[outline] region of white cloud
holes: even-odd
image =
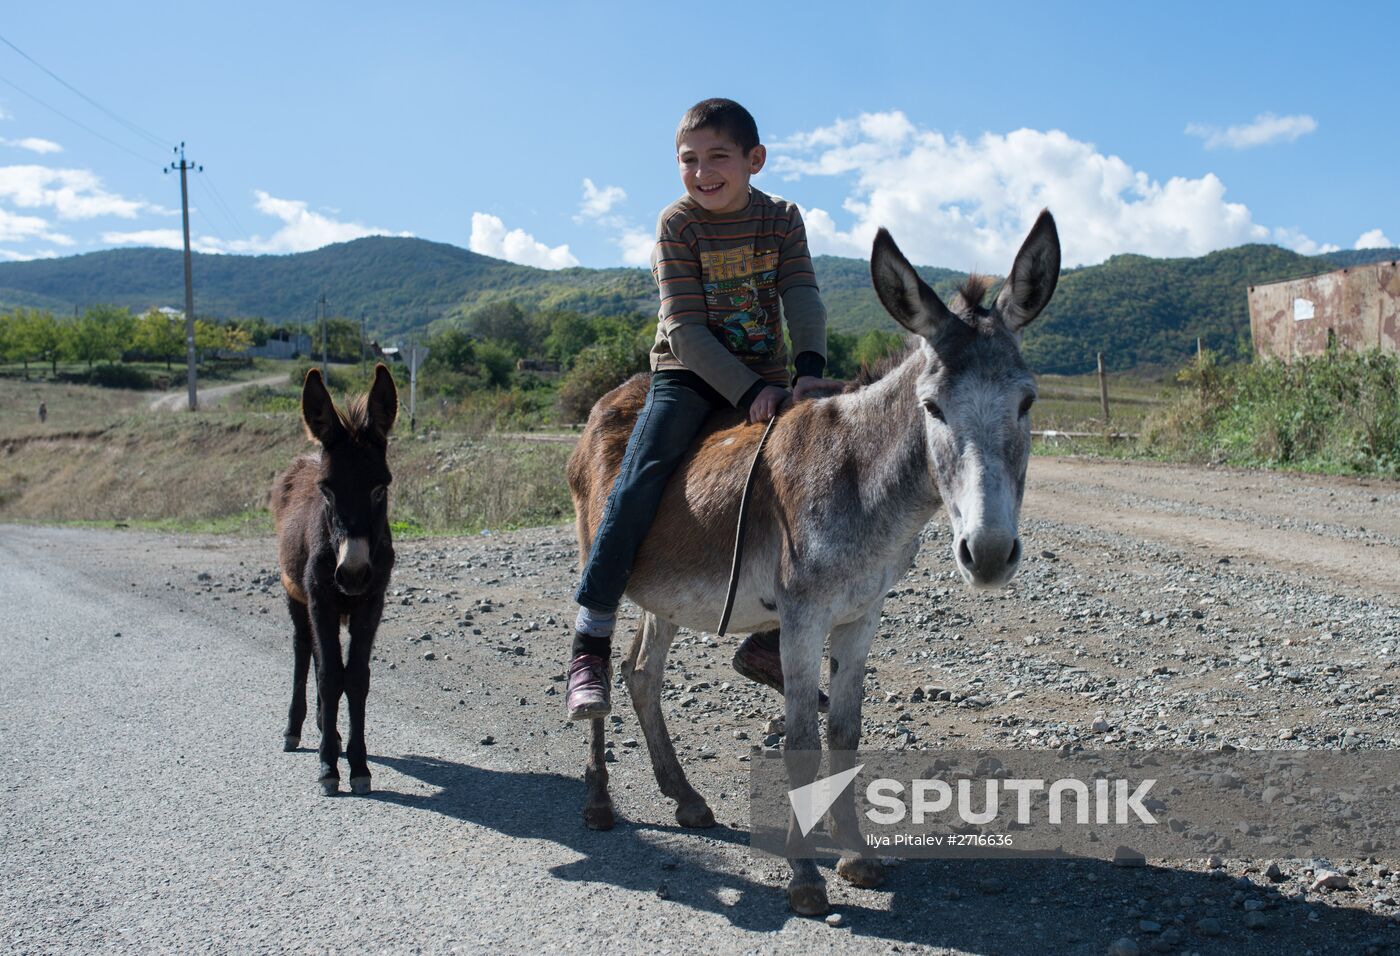
[[[1397,245],[1384,234],[1379,227],[1368,231],[1359,236],[1354,245],[1357,250],[1365,249],[1388,248]]]
[[[25,149],[40,154],[63,152],[63,146],[52,141],[36,137],[28,137],[22,139],[14,140],[0,138],[0,145]]]
[[[262,190],[255,190],[255,207],[258,211],[282,221],[283,225],[268,237],[255,236],[247,240],[235,240],[225,243],[223,251],[239,253],[291,253],[313,250],[333,243],[344,242],[372,235],[412,236],[410,232],[395,232],[380,227],[368,226],[355,222],[340,221],[322,213],[310,210],[307,201],[275,197]]]
[[[38,239],[61,245],[73,245],[73,239],[65,234],[53,232],[48,221],[40,217],[18,214],[0,207],[0,242],[13,242],[32,241]]]
[[[580,205],[579,214],[575,217],[577,221],[592,220],[600,220],[611,212],[614,206],[626,200],[627,196],[625,190],[618,186],[605,186],[600,189],[588,177],[582,180],[583,188],[583,199]]]
[[[0,249],[0,259],[7,261],[31,261],[37,259],[51,259],[59,257],[59,253],[53,250],[45,250],[29,253],[6,249]]]
[[[571,253],[567,244],[549,247],[521,229],[507,230],[502,220],[494,215],[473,211],[469,248],[475,252],[521,264],[547,269],[565,268],[579,265],[578,259]]]
[[[181,250],[183,246],[183,233],[181,229],[146,229],[121,232],[111,231],[102,233],[101,242],[111,245],[129,245],[148,246]],[[191,238],[191,249],[196,252],[217,253],[229,251],[223,242],[217,239],[192,233]]]
[[[626,191],[617,186],[597,187],[591,179],[586,178],[582,181],[583,195],[579,211],[573,218],[576,223],[591,223],[611,233],[610,241],[619,248],[621,259],[625,266],[648,266],[655,240],[653,233],[639,227],[628,218],[613,211],[616,206],[626,201]]]
[[[0,197],[21,208],[52,208],[61,219],[85,219],[108,216],[132,219],[142,211],[154,211],[158,208],[142,200],[131,200],[105,190],[99,177],[90,171],[78,169],[57,169],[35,165],[0,166]]]
[[[1314,118],[1305,114],[1278,116],[1268,112],[1258,115],[1251,123],[1231,126],[1223,129],[1207,124],[1189,123],[1185,129],[1186,134],[1203,138],[1205,149],[1227,148],[1241,150],[1278,142],[1291,142],[1316,130],[1318,125]]]
[[[843,229],[831,212],[818,207],[803,210],[813,251],[867,257],[877,227],[886,226],[913,261],[962,269],[1005,271],[1041,207],[1049,207],[1057,217],[1066,265],[1097,263],[1116,253],[1131,252],[1157,256],[1190,256],[1244,243],[1276,241],[1296,247],[1317,244],[1301,233],[1258,225],[1245,205],[1225,201],[1226,186],[1215,174],[1161,181],[1060,131],[1017,130],[1006,134],[986,133],[973,140],[914,127],[902,113],[869,114],[795,136],[772,147],[772,168],[787,180],[811,176],[853,177],[852,189],[841,205],[851,224]]]
[[[210,253],[277,254],[307,251],[335,243],[373,235],[412,236],[407,232],[393,232],[352,222],[344,222],[310,210],[306,201],[277,198],[261,190],[255,190],[255,209],[282,221],[283,225],[269,236],[254,236],[250,239],[226,241],[192,231],[191,247],[194,251]],[[183,249],[183,231],[176,228],[154,228],[128,231],[110,231],[102,234],[101,242],[114,245],[138,245],[177,249]]]

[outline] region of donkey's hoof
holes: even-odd
[[[351,792],[356,795],[366,795],[371,793],[371,777],[367,776],[363,777],[351,777],[350,782]]]
[[[886,868],[879,860],[862,857],[841,857],[836,867],[837,874],[847,882],[857,887],[872,888],[882,885],[886,875]]]
[[[611,830],[615,823],[615,819],[612,804],[605,804],[589,805],[584,808],[583,816],[586,827],[593,830]]]
[[[827,913],[830,908],[824,883],[794,883],[789,883],[786,891],[790,908],[796,913],[803,916],[819,916]]]
[[[677,807],[676,814],[676,819],[681,826],[689,828],[710,828],[716,825],[715,817],[707,804],[702,800],[696,803],[682,804]]]
[[[284,752],[292,752],[298,750],[300,746],[301,739],[299,735],[286,734],[284,737],[284,744],[283,748]]]
[[[338,792],[339,781],[337,777],[330,779],[323,779],[318,782],[324,796],[336,796]]]

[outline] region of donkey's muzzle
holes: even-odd
[[[987,529],[983,529],[960,537],[954,549],[955,558],[960,570],[967,582],[975,587],[994,588],[1006,584],[1014,575],[1019,565],[1022,553],[1021,543],[1018,535]]]
[[[366,564],[351,567],[346,565],[338,566],[335,572],[335,581],[337,588],[347,595],[354,596],[361,594],[366,590],[372,575],[372,569],[370,565]]]
[[[356,537],[344,539],[337,550],[337,562],[334,576],[336,585],[342,592],[353,596],[363,593],[369,583],[372,573],[369,544],[365,538]]]

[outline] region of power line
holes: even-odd
[[[251,236],[242,226],[229,205],[224,199],[211,178],[206,174],[201,180],[209,189],[218,206],[243,236],[246,240],[251,241]]]
[[[132,132],[144,138],[156,147],[166,148],[171,140],[159,137],[145,130],[136,124],[125,119],[96,101],[26,53],[1,34],[0,41],[62,85]]]
[[[147,156],[138,153],[124,145],[92,129],[9,80],[0,75],[0,81],[16,90],[45,108],[92,135],[140,160],[144,163],[159,166],[163,164]]]

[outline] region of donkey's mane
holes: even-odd
[[[957,294],[966,308],[975,310],[980,307],[992,283],[991,278],[975,273],[970,273],[959,287]]]
[[[371,423],[369,411],[369,393],[361,393],[350,399],[343,409],[338,405],[334,407],[341,424],[355,441],[368,441],[377,442],[382,441],[382,437]]]

